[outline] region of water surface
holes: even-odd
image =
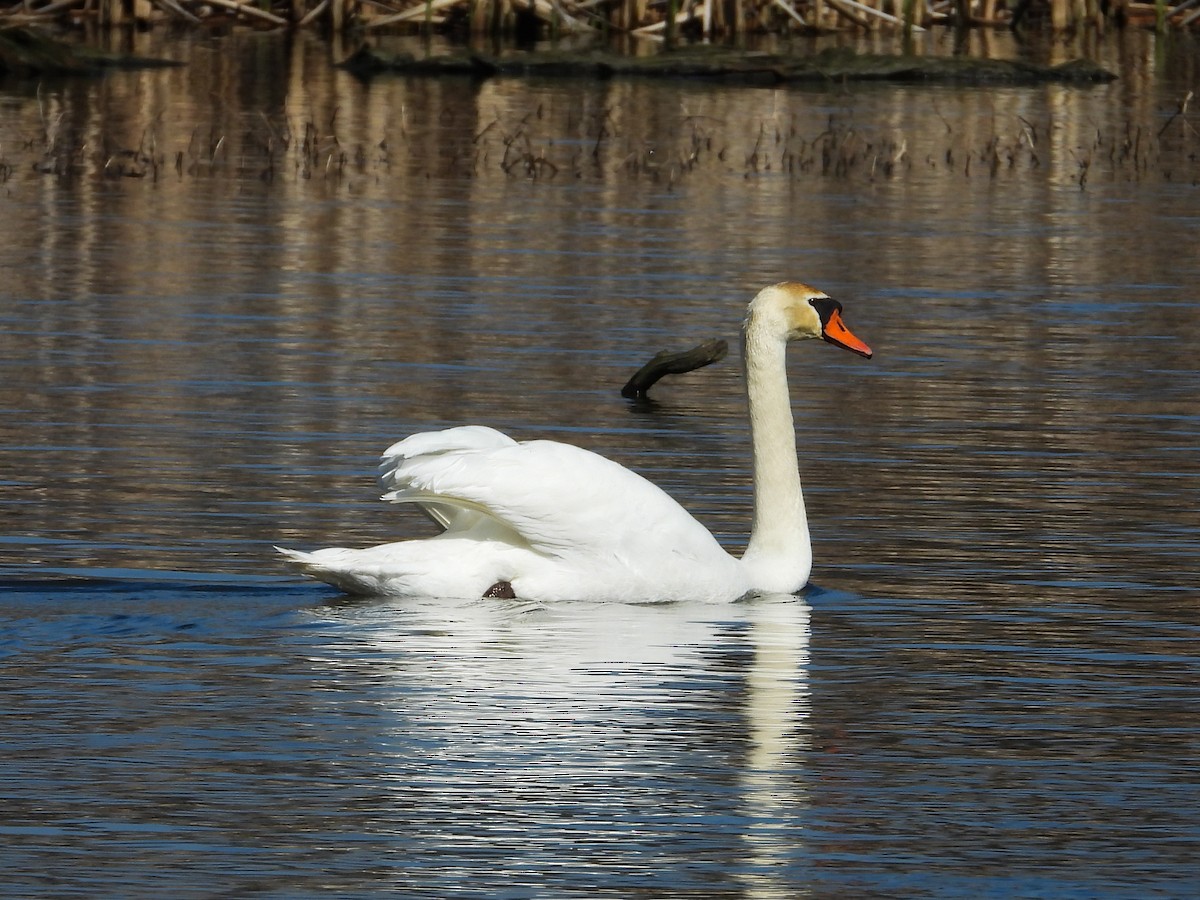
[[[378,79],[367,85],[331,70],[324,45],[251,36],[170,44],[188,68],[6,90],[0,102],[5,215],[0,225],[0,679],[3,881],[21,896],[408,895],[429,897],[1188,896],[1200,891],[1197,611],[1200,378],[1195,363],[1199,137],[1171,115],[1196,78],[1191,49],[1122,36],[1092,49],[1123,78],[1107,87],[975,90],[877,85],[784,91],[675,84]],[[596,448],[663,484],[736,551],[749,523],[748,439],[736,359],[659,385],[646,405],[621,400],[619,385],[655,351],[736,334],[744,303],[761,284],[805,278],[845,302],[847,322],[877,351],[869,363],[822,344],[792,350],[793,399],[817,562],[806,594],[719,607],[350,601],[280,571],[270,545],[366,544],[429,533],[425,519],[376,502],[375,456],[411,431],[474,422]]]

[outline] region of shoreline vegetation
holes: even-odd
[[[1200,0],[248,0],[18,0],[6,4],[0,0],[0,32],[35,23],[78,25],[153,27],[164,23],[212,27],[231,23],[265,29],[318,27],[335,32],[443,33],[533,40],[563,36],[630,37],[669,46],[700,40],[730,40],[758,34],[815,34],[840,31],[901,30],[912,33],[935,27],[998,27],[1060,31],[1132,26],[1163,30],[1200,28]]]
[[[1094,62],[1080,58],[1056,65],[1043,65],[1025,61],[959,56],[952,57],[861,53],[836,47],[807,55],[764,53],[711,45],[682,48],[674,52],[637,56],[604,51],[547,51],[492,54],[468,50],[421,56],[408,53],[387,53],[364,44],[337,66],[363,78],[386,72],[418,76],[523,77],[694,79],[747,84],[817,83],[853,81],[933,82],[984,85],[1024,85],[1050,83],[1085,85],[1115,81],[1117,76]],[[0,75],[80,75],[116,68],[145,68],[179,66],[176,61],[105,52],[83,45],[59,40],[36,27],[0,28]]]

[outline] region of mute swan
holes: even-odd
[[[821,338],[869,359],[873,352],[843,325],[840,304],[815,288],[791,281],[763,288],[749,304],[743,328],[743,352],[753,454],[754,515],[749,543],[740,560],[724,550],[710,532],[656,485],[604,457],[572,445],[544,440],[518,442],[487,426],[465,426],[411,435],[382,454],[383,501],[416,504],[444,529],[438,536],[359,549],[327,548],[310,553],[276,548],[298,571],[350,593],[452,598],[515,597],[535,601],[576,599],[631,602],[694,600],[728,602],[751,592],[795,592],[807,583],[813,558],[799,472],[785,361],[786,344],[794,339]]]

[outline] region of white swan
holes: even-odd
[[[578,599],[630,602],[693,600],[727,602],[751,592],[796,592],[808,582],[812,559],[786,372],[785,350],[789,340],[818,337],[870,359],[872,351],[842,324],[840,303],[802,283],[787,282],[763,288],[749,305],[743,329],[743,352],[753,451],[754,513],[749,544],[740,560],[726,552],[708,530],[656,485],[604,457],[572,445],[542,440],[519,443],[492,428],[472,426],[415,434],[391,446],[382,456],[384,501],[417,504],[445,530],[438,536],[359,549],[329,548],[309,553],[276,548],[303,573],[350,593],[454,598],[517,597],[535,602]]]

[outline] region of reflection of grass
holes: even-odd
[[[325,124],[259,115],[242,135],[194,127],[183,150],[163,150],[157,120],[143,129],[136,147],[105,137],[97,143],[83,142],[64,126],[62,113],[51,118],[42,110],[42,135],[16,145],[33,159],[15,157],[13,144],[0,150],[0,180],[7,182],[24,169],[49,177],[96,177],[158,181],[172,173],[177,180],[212,178],[338,182],[363,175],[384,181],[401,162],[407,174],[430,178],[504,178],[534,182],[572,180],[644,182],[671,187],[696,178],[842,179],[869,182],[941,175],[970,179],[1020,178],[1057,160],[1059,174],[1084,188],[1096,178],[1127,182],[1161,179],[1200,184],[1200,133],[1188,119],[1186,101],[1158,132],[1129,120],[1109,133],[1098,127],[1081,130],[1088,139],[1051,146],[1049,122],[1037,123],[1018,115],[1008,123],[998,118],[989,131],[959,132],[943,117],[944,133],[906,132],[899,127],[873,128],[831,115],[820,132],[808,134],[775,118],[761,120],[751,133],[734,133],[726,123],[704,116],[687,116],[670,140],[619,132],[610,109],[565,124],[570,133],[555,135],[539,109],[508,119],[499,116],[471,133],[412,137],[403,126],[398,139],[349,144],[339,137],[336,112]]]

